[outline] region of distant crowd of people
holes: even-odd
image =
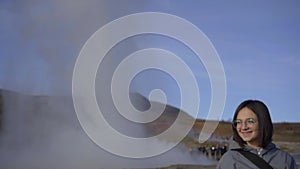
[[[210,159],[216,160],[220,160],[223,155],[228,151],[228,146],[225,144],[217,144],[213,145],[204,145],[199,147],[195,147],[189,150],[192,152],[197,152],[204,155]]]
[[[208,157],[208,158],[218,160],[222,157],[222,155],[226,153],[227,151],[227,147],[226,145],[220,146],[218,144],[215,146],[202,146],[198,147],[198,151],[199,151]]]

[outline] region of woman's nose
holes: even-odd
[[[241,125],[241,129],[248,129],[249,127],[247,123],[248,122],[242,122]]]

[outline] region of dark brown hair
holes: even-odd
[[[267,146],[272,140],[273,132],[273,126],[269,111],[267,107],[263,102],[256,100],[247,100],[243,102],[242,102],[237,108],[234,115],[233,120],[236,120],[238,114],[240,110],[246,107],[253,111],[256,115],[258,119],[260,136],[261,140],[260,146],[263,147]],[[246,143],[239,135],[234,125],[232,125],[233,134],[233,138],[242,148]]]

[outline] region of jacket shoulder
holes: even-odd
[[[293,156],[290,154],[280,149],[277,149],[277,153],[279,157],[279,158],[276,159],[283,161],[283,163],[284,161],[286,166],[285,167],[292,169],[297,168],[296,162]]]
[[[236,154],[237,152],[230,150],[226,152],[221,158],[218,163],[217,168],[218,169],[229,169],[233,168],[231,169],[235,168],[235,164],[236,162],[235,157],[236,159]]]
[[[264,155],[263,156],[265,160],[269,162],[272,166],[281,166],[281,168],[283,168],[296,169],[297,167],[296,163],[293,156],[290,154],[276,147],[274,147],[268,152]]]

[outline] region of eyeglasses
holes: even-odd
[[[253,118],[247,118],[245,122],[241,121],[243,120],[237,119],[233,121],[233,126],[236,128],[240,128],[242,125],[243,124],[249,127],[252,127],[256,122],[257,121]]]

